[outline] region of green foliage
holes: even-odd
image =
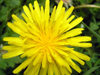
[[[100,57],[99,59],[100,55],[100,49],[99,51],[100,47],[100,9],[98,8],[93,8],[87,7],[89,8],[85,7],[87,8],[80,8],[75,10],[74,14],[78,15],[76,16],[81,16],[85,19],[84,20],[82,24],[85,28],[85,30],[83,34],[89,36],[93,37],[92,38],[92,41],[93,47],[88,49],[79,49],[81,50],[75,49],[81,52],[90,56],[91,58],[91,60],[87,62],[86,62],[85,66],[82,66],[82,73],[81,71],[80,75],[100,75]],[[76,2],[73,3],[75,7],[76,6],[82,5],[85,4],[83,5],[87,4],[96,5],[100,6],[100,3],[98,1],[90,0],[72,0]],[[75,72],[74,71],[72,75],[77,75],[79,74]],[[89,52],[87,52],[83,50],[87,50]]]
[[[0,21],[6,21],[7,20],[8,12],[8,8],[4,6],[2,6],[0,13]]]
[[[9,7],[11,9],[18,7],[21,5],[21,1],[19,0],[4,0],[5,3],[7,7]]]
[[[78,1],[82,4],[90,3],[94,0],[76,0]]]
[[[3,70],[0,70],[0,74],[2,75],[6,75]]]
[[[81,16],[85,19],[84,20],[80,25],[81,28],[81,26],[85,28],[84,33],[83,31],[83,35],[90,36],[92,37],[92,41],[93,47],[91,48],[86,49],[80,48],[76,48],[74,49],[82,53],[89,55],[91,58],[91,60],[86,62],[87,63],[83,66],[82,66],[78,64],[81,68],[82,70],[83,71],[79,74],[75,71],[73,69],[73,71],[72,75],[96,75],[100,75],[100,9],[98,8],[93,8],[87,7],[89,8],[81,8],[75,9],[74,14],[77,16]],[[14,14],[15,14],[21,18],[21,12],[23,12],[22,7],[24,5],[28,5],[30,3],[34,4],[32,3],[36,0],[0,0],[0,46],[1,44],[5,45],[6,43],[2,41],[3,37],[8,36],[18,36],[18,34],[14,33],[11,29],[7,27],[7,23],[8,21],[12,21],[11,15]],[[2,59],[1,56],[3,54],[3,50],[1,48],[0,51],[0,75],[8,75],[13,75],[12,72],[13,69],[17,67],[17,64],[20,64],[25,59],[21,59],[19,56],[14,58],[6,59]],[[100,6],[100,0],[72,0],[75,7],[81,5],[85,4],[96,5]],[[56,5],[58,4],[53,1],[55,0],[51,0],[51,5],[50,12],[51,12],[54,5]],[[40,5],[45,5],[45,0],[38,0]],[[7,70],[8,72],[8,67],[10,69],[9,72],[9,74],[8,73],[6,74]],[[22,75],[22,73],[17,74],[20,75]]]
[[[15,58],[5,59],[0,58],[0,74],[5,75],[7,74],[3,72],[6,70],[8,69],[6,68],[14,68],[16,63],[17,64],[18,64],[22,62],[23,61],[25,60],[23,59],[22,59],[19,57],[13,57]],[[11,73],[13,70],[10,72]]]
[[[0,0],[0,5],[3,1],[4,0]]]
[[[97,66],[93,67],[84,73],[83,75],[91,75],[91,73],[97,69],[99,69],[100,67],[100,66]]]
[[[23,60],[18,57],[14,57],[16,58],[4,59],[0,58],[0,68],[4,70],[9,67],[12,67],[12,69],[15,65],[16,64],[23,62],[21,61]]]

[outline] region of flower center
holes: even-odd
[[[51,39],[51,37],[46,35],[42,35],[40,42],[40,45],[44,47],[47,47],[52,45],[54,41],[55,40]]]

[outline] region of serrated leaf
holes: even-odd
[[[99,26],[92,22],[90,23],[90,27],[92,30],[96,30],[99,29]]]

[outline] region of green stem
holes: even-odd
[[[95,5],[91,5],[87,4],[85,5],[79,5],[75,7],[75,9],[84,8],[100,8],[100,6]]]
[[[90,28],[83,22],[81,23],[83,23],[85,27],[87,27],[89,31],[93,33],[94,36],[100,39],[100,35],[95,32],[95,31]]]

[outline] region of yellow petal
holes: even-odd
[[[39,75],[39,71],[40,71],[41,64],[37,64],[39,65],[35,65],[37,66],[33,68],[35,68],[32,75]]]
[[[39,75],[39,73],[41,65],[40,63],[35,66],[34,67],[32,63],[31,62],[25,71],[24,70],[24,75]]]
[[[21,38],[17,37],[4,37],[3,39],[4,41],[8,41],[8,44],[13,44],[18,46],[22,46],[24,43],[24,42]]]
[[[63,1],[61,0],[60,1],[57,8],[55,16],[55,20],[58,18],[59,14],[61,11],[63,5]]]
[[[69,20],[65,20],[69,23],[75,18],[75,15],[73,15],[69,18],[67,19]]]
[[[71,53],[73,53],[79,58],[83,60],[90,61],[90,57],[84,54],[74,51]]]
[[[30,48],[32,49],[27,49],[27,51],[25,51],[23,55],[21,55],[22,58],[26,56],[30,57],[31,56],[35,54],[37,54],[40,49],[41,48]]]
[[[22,21],[16,21],[15,23],[15,21],[12,23],[24,32],[28,32],[25,24],[21,22],[24,22]]]
[[[45,7],[45,17],[44,15],[45,19],[45,24],[44,22],[45,26],[44,25],[45,29],[45,33],[48,34],[49,34],[49,29],[48,29],[50,25],[49,24],[49,11],[50,9],[49,4],[49,0],[46,0]]]
[[[65,57],[68,57],[68,54],[62,50],[56,49],[55,49],[57,53],[58,53]]]
[[[46,53],[43,57],[42,64],[42,68],[45,68],[47,65],[47,58]]]
[[[24,36],[22,30],[21,31],[18,27],[14,26],[15,25],[9,22],[7,24],[9,28],[10,28],[15,32],[23,36]]]
[[[61,75],[65,75],[64,69],[61,65],[59,68],[61,73]]]
[[[75,48],[64,47],[66,46],[62,46],[57,48],[60,49],[66,52],[68,52],[69,50],[69,52],[73,50]]]
[[[54,6],[51,16],[50,21],[53,22],[55,17],[56,11],[56,6]]]
[[[12,14],[12,18],[16,21],[17,21],[21,20],[14,14]]]
[[[64,67],[60,67],[61,74],[64,75],[71,75],[71,73]]]
[[[69,56],[74,60],[78,62],[82,65],[84,65],[86,63],[73,54],[69,53]]]
[[[25,75],[39,75],[39,71],[40,71],[41,64],[38,64],[35,66],[30,65],[33,67],[28,71],[27,72]]]
[[[53,68],[53,64],[49,64],[48,71],[48,75],[53,75],[53,71],[54,73]]]
[[[61,66],[65,66],[65,62],[66,63],[64,59],[55,52],[55,54],[52,50],[51,53],[51,54],[54,59],[57,63],[58,64]],[[57,58],[57,59],[56,60],[56,58]]]
[[[66,68],[64,71],[66,75],[71,75],[71,74]]]
[[[82,28],[78,28],[71,30],[62,35],[61,36],[59,39],[60,41],[60,39],[64,39],[75,36],[81,34],[84,29]]]
[[[30,33],[33,33],[31,34],[35,35],[39,37],[39,32],[40,32],[37,26],[33,23],[27,23],[28,27],[27,27]],[[34,30],[34,31],[33,32],[33,30]]]
[[[34,67],[32,63],[30,63],[27,68],[24,72],[24,75],[31,75],[33,71],[35,66]]]
[[[28,17],[23,13],[22,12],[22,16],[27,23],[32,23]]]
[[[67,39],[66,42],[78,42],[76,43],[81,42],[91,41],[91,37],[87,36],[77,36],[79,37],[75,37]]]
[[[31,14],[29,9],[25,4],[23,7],[25,13],[28,17],[31,22],[33,22]]]
[[[4,37],[3,40],[6,41],[18,42],[21,43],[19,42],[23,42],[21,38],[15,37]]]
[[[29,7],[32,14],[34,10],[33,11],[33,7],[31,3],[29,3]]]
[[[75,43],[71,42],[64,45],[67,45],[79,47],[92,47],[92,44],[90,43]]]
[[[53,62],[53,60],[49,52],[47,52],[47,59],[49,63]]]
[[[29,58],[26,60],[13,71],[14,75],[15,74],[19,73],[22,69],[24,69],[29,65],[32,60],[32,58]]]
[[[26,23],[15,15],[13,13],[12,17],[15,21],[14,20],[13,25],[17,27],[25,32],[28,32],[26,27]]]
[[[33,62],[33,64],[34,66],[38,64],[40,60],[41,62],[42,58],[42,54],[38,54],[40,55],[36,56]]]
[[[64,21],[63,22],[63,18],[65,13],[65,9],[64,6],[61,10],[60,14],[59,12],[59,17],[57,18],[53,27],[53,32],[54,34],[52,35],[57,36],[59,31],[60,31],[60,25],[61,27]]]
[[[16,51],[12,51],[4,54],[3,55],[2,57],[7,59],[8,58],[16,57],[17,56],[24,53],[22,50],[14,50]]]
[[[46,0],[45,7],[45,18],[47,22],[49,19],[49,14],[50,6],[49,8],[50,4],[49,6],[49,0]]]
[[[56,64],[55,63],[53,69],[54,67],[54,74],[57,75],[61,75],[61,74]]]
[[[45,18],[44,15],[45,17],[43,6],[41,6],[41,19],[42,17],[41,22],[42,25],[41,28],[43,31],[44,29]]]
[[[71,73],[72,73],[72,71],[70,66],[67,61],[64,65],[65,68]]]
[[[65,20],[70,16],[74,9],[74,7],[72,5],[67,11],[65,17],[64,18]]]
[[[81,70],[70,58],[66,58],[67,61],[70,66],[75,70],[80,73],[81,71]]]
[[[47,72],[48,66],[44,67],[46,68],[41,68],[40,73],[39,75],[47,75]]]
[[[19,46],[3,46],[3,48],[1,49],[9,51],[20,50],[23,48]]]
[[[78,17],[78,18],[71,22],[69,28],[68,27],[67,31],[71,29],[77,25],[81,22],[82,22],[83,18],[82,17]]]
[[[40,13],[40,9],[39,5],[37,1],[34,1],[34,7],[36,12],[38,16],[39,19],[41,15]]]
[[[31,34],[27,33],[26,33],[23,35],[37,42],[39,42],[39,37],[37,37]]]

